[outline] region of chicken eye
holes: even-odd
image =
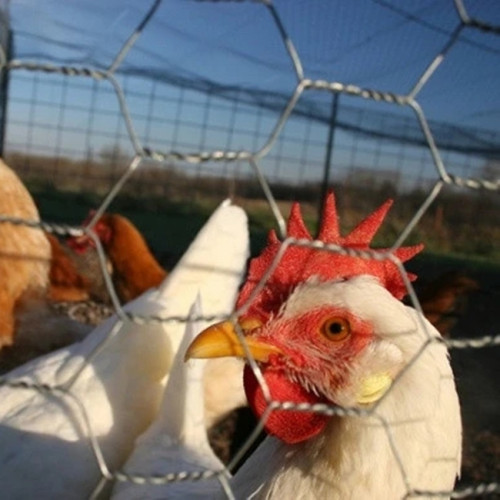
[[[321,328],[321,333],[328,339],[334,341],[340,341],[346,338],[350,334],[351,330],[349,322],[345,318],[334,317],[326,320],[323,324]]]

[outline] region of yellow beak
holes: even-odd
[[[237,334],[234,324],[230,321],[225,321],[214,325],[202,331],[190,345],[185,355],[186,361],[192,358],[240,357],[247,358],[245,350]],[[281,352],[279,348],[261,341],[254,339],[250,336],[245,338],[248,349],[253,358],[257,361],[266,362],[271,354],[280,354]],[[261,325],[257,320],[248,320],[248,319],[238,325],[244,331],[249,330]]]

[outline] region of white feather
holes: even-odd
[[[121,323],[115,315],[98,327],[83,341],[21,366],[5,377],[12,383],[38,384],[44,387],[58,387],[58,390],[42,390],[4,385],[0,388],[0,485],[3,497],[11,500],[31,498],[46,499],[63,498],[67,500],[88,498],[102,476],[91,444],[91,435],[97,439],[106,465],[112,471],[120,467],[129,455],[136,437],[143,432],[156,416],[173,356],[177,351],[185,327],[184,323],[150,323],[141,325],[128,321]],[[248,252],[248,239],[246,217],[243,211],[226,201],[216,210],[174,270],[159,288],[149,291],[126,306],[125,310],[138,315],[185,316],[198,293],[207,305],[206,314],[228,314],[234,302],[235,292],[226,292],[226,288],[235,290],[241,279]]]

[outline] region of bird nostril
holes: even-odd
[[[263,322],[259,319],[254,317],[248,317],[250,318],[239,319],[238,323],[243,332],[247,333],[247,332],[261,328],[263,326]]]

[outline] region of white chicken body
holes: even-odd
[[[329,394],[329,398],[346,407],[370,408],[356,403],[363,381],[380,373],[400,374],[385,395],[378,402],[372,415],[332,417],[323,431],[317,436],[300,444],[290,445],[269,436],[234,477],[232,485],[238,498],[355,499],[366,498],[388,500],[403,498],[409,490],[434,491],[451,491],[460,469],[461,453],[461,425],[459,403],[445,345],[433,341],[423,348],[428,339],[440,337],[436,329],[414,310],[400,303],[371,277],[361,276],[336,283],[307,283],[298,288],[284,305],[277,320],[291,318],[314,306],[325,304],[346,309],[374,326],[375,339],[349,368],[349,381],[345,386]]]
[[[64,386],[82,368],[67,394],[57,389],[37,390],[29,388],[0,386],[0,431],[0,484],[2,496],[10,500],[31,498],[46,499],[63,498],[67,500],[88,498],[102,477],[91,444],[91,436],[96,438],[108,469],[115,470],[123,464],[132,448],[134,440],[153,420],[159,407],[169,369],[184,332],[185,324],[181,322],[139,324],[127,321],[113,332],[117,320],[116,315],[98,327],[83,341],[33,361],[9,373],[6,378],[11,381],[38,384],[44,387]],[[126,310],[136,315],[185,316],[198,293],[207,304],[205,314],[229,314],[233,305],[225,295],[220,302],[217,287],[240,282],[248,253],[248,237],[245,213],[226,201],[211,217],[175,269],[158,289],[151,290],[126,306]],[[107,338],[105,346],[100,344]]]

